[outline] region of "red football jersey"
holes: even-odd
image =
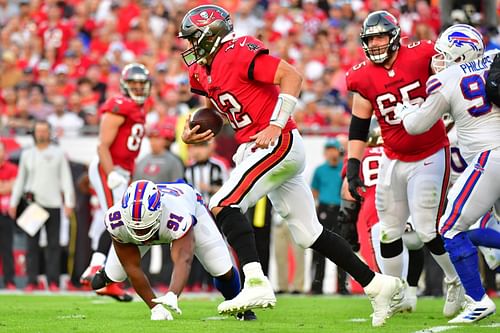
[[[254,76],[254,60],[260,54],[266,54],[270,51],[264,47],[262,42],[250,36],[244,36],[223,44],[215,56],[210,66],[192,65],[189,70],[191,89],[194,93],[207,96],[216,107],[228,120],[235,131],[235,137],[238,143],[250,142],[250,137],[268,126],[279,94],[279,87],[273,84],[274,72],[268,75],[270,82],[255,81]],[[285,133],[297,127],[295,122],[290,118],[282,132]]]
[[[346,78],[348,89],[358,93],[371,102],[372,106],[381,128],[385,152],[389,158],[409,162],[421,160],[433,154],[449,144],[443,122],[439,121],[428,131],[420,135],[412,136],[406,132],[400,120],[394,118],[394,109],[397,103],[404,100],[413,104],[421,104],[426,96],[426,82],[431,74],[430,64],[431,58],[435,53],[432,41],[422,41],[405,46],[401,46],[396,60],[391,69],[387,69],[382,66],[378,66],[369,61],[365,61],[355,66],[347,73]]]
[[[139,105],[129,98],[122,95],[118,95],[107,100],[101,107],[99,111],[101,115],[102,113],[109,112],[123,116],[126,120],[120,127],[113,143],[110,148],[111,157],[115,166],[119,166],[133,173],[134,170],[135,160],[138,155],[144,134],[145,113],[142,105]]]

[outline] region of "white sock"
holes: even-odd
[[[379,273],[376,273],[375,271],[375,275],[368,285],[363,288],[366,294],[368,295],[376,293],[380,290],[382,286],[381,285],[383,282],[381,278],[383,276]]]
[[[387,258],[382,257],[382,272],[387,275],[398,277],[402,277],[403,261],[403,252],[402,252],[395,257]]]
[[[90,266],[104,266],[105,260],[106,260],[106,256],[103,254],[99,252],[94,252],[91,259]]]
[[[445,253],[441,255],[437,255],[433,253],[431,253],[431,254],[435,260],[442,269],[445,275],[448,282],[450,282],[457,278],[457,273],[449,257],[448,253],[445,252]]]
[[[246,279],[254,277],[258,277],[260,278],[264,277],[264,274],[262,270],[261,264],[258,262],[252,262],[245,264],[242,268],[243,271]]]

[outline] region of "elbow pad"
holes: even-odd
[[[270,120],[270,124],[275,125],[283,129],[288,121],[288,120],[293,112],[297,103],[297,98],[291,95],[283,93],[280,93],[276,104]]]
[[[358,140],[366,142],[368,137],[371,120],[371,118],[360,118],[354,115],[352,115],[352,117],[349,130],[349,140]]]

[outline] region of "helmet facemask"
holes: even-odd
[[[161,216],[161,194],[153,182],[143,180],[132,183],[127,190],[123,197],[121,206],[123,221],[127,231],[132,238],[137,241],[142,242],[149,240],[160,228]]]
[[[378,11],[371,14],[365,19],[360,36],[363,49],[366,55],[373,63],[380,64],[384,63],[399,49],[400,43],[400,28],[396,19],[393,15],[385,11]],[[384,36],[384,35],[388,36],[388,43],[382,46],[370,47],[369,44],[370,39],[376,36]]]

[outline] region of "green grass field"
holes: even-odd
[[[500,331],[500,315],[494,315],[474,325],[458,326],[449,326],[441,314],[443,299],[425,298],[419,299],[417,312],[410,314],[400,314],[390,319],[383,328],[371,328],[369,315],[371,311],[368,299],[361,297],[309,296],[279,296],[276,309],[270,310],[257,310],[258,322],[241,322],[229,317],[216,315],[216,307],[222,299],[218,297],[201,299],[180,299],[180,306],[183,311],[183,316],[176,316],[174,321],[153,322],[149,320],[149,309],[141,302],[119,303],[109,298],[96,296],[8,295],[0,295],[0,333],[40,332],[93,332],[120,333],[133,332],[142,333],[162,331],[172,333],[177,332],[214,333],[233,332],[274,332],[281,333],[294,332],[307,333],[326,332],[330,333],[341,332],[384,332],[403,333],[410,332],[429,333],[433,332],[468,333],[484,332],[491,333]],[[495,301],[500,309],[500,300]]]

